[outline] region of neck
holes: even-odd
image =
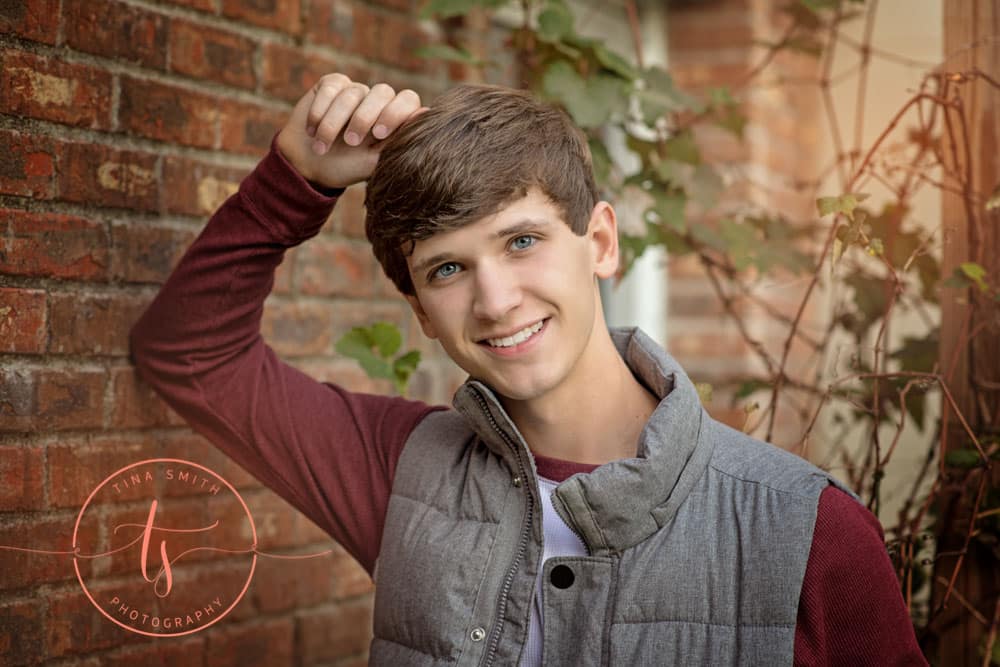
[[[571,376],[558,387],[544,396],[530,401],[500,400],[534,453],[549,457],[582,463],[599,464],[636,456],[639,435],[659,401],[635,377],[615,348],[602,318],[598,317],[589,342]]]

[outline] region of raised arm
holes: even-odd
[[[259,335],[263,305],[286,250],[316,235],[328,217],[341,188],[366,179],[377,161],[379,142],[420,109],[417,94],[380,85],[370,89],[337,74],[325,77],[300,100],[268,154],[210,220],[130,333],[131,354],[140,374],[191,426],[328,532],[371,572],[376,558],[396,460],[411,429],[432,409],[420,402],[351,392],[330,384],[322,384],[282,362]]]

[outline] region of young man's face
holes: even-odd
[[[416,242],[408,263],[417,296],[408,298],[427,336],[438,339],[449,356],[474,378],[484,381],[502,396],[519,401],[539,398],[571,378],[573,369],[585,353],[599,315],[599,298],[594,278],[612,276],[618,264],[617,229],[613,209],[604,201],[593,209],[586,235],[577,236],[563,220],[557,206],[535,188],[525,197],[475,223]]]

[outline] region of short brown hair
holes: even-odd
[[[387,139],[366,189],[366,233],[386,274],[403,294],[415,294],[404,253],[412,252],[412,241],[426,239],[441,231],[458,228],[497,212],[505,205],[526,195],[533,186],[539,188],[560,210],[566,223],[578,236],[585,233],[591,211],[598,200],[589,148],[583,134],[563,111],[532,96],[528,91],[488,85],[459,85],[436,99],[429,109],[399,129]]]

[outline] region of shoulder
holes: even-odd
[[[751,484],[757,484],[782,493],[801,496],[814,502],[817,495],[831,483],[844,490],[844,496],[853,501],[849,493],[840,481],[798,455],[752,437],[706,416],[704,423],[705,435],[713,440],[714,447],[709,466],[714,472]]]

